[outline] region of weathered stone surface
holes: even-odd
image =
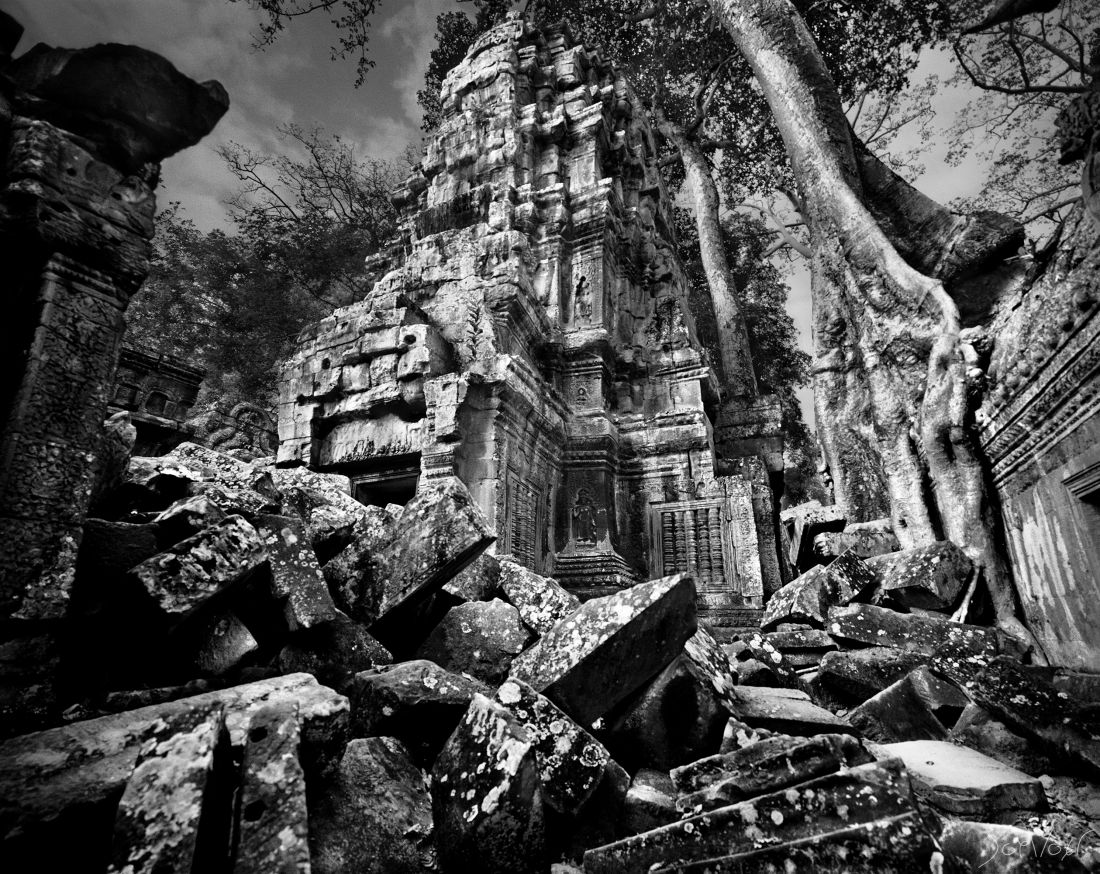
[[[580,601],[576,596],[562,588],[552,579],[540,576],[514,562],[505,560],[500,564],[500,585],[506,598],[518,609],[524,624],[537,634],[541,635],[547,632],[559,621],[564,619],[580,606]]]
[[[764,635],[764,640],[780,652],[787,663],[796,670],[818,665],[825,654],[838,648],[836,642],[824,631],[817,629],[808,629],[804,631],[774,631]]]
[[[733,716],[750,726],[795,735],[809,735],[832,732],[855,733],[847,721],[814,704],[806,693],[799,690],[772,688],[739,686],[732,695],[734,705]]]
[[[1015,640],[996,629],[954,622],[938,616],[899,613],[883,607],[866,604],[852,604],[830,610],[826,629],[834,638],[877,646],[889,646],[929,656],[944,648],[960,654],[977,654],[994,655],[1005,652],[1020,653]]]
[[[133,452],[137,436],[137,430],[132,424],[129,412],[121,411],[108,417],[104,423],[103,433],[93,465],[93,482],[91,494],[89,498],[89,509],[93,510],[109,495],[119,488],[125,481],[130,458]]]
[[[150,161],[157,162],[197,142],[209,132],[228,108],[229,100],[224,88],[216,82],[195,83],[158,54],[137,47],[111,43],[75,50],[38,46],[22,55],[8,70],[20,88],[46,101],[51,122],[93,140],[109,157],[131,172]]]
[[[323,786],[311,807],[309,827],[313,874],[344,874],[351,871],[367,874],[414,874],[437,869],[431,801],[425,776],[415,764],[403,744],[393,737],[373,737],[350,741],[336,772]]]
[[[467,674],[494,687],[503,681],[515,657],[522,651],[530,636],[526,628],[521,624],[519,612],[511,605],[499,599],[486,602],[469,602],[452,607],[415,653],[418,658],[430,660],[454,673]]]
[[[959,548],[949,541],[942,541],[873,558],[868,561],[883,583],[877,596],[905,606],[933,610],[950,611],[962,595],[974,565]]]
[[[425,660],[416,660],[357,673],[350,683],[347,692],[352,703],[352,736],[395,736],[407,744],[421,762],[431,762],[458,724],[475,694],[492,695],[491,690],[476,680],[450,673],[432,662]]]
[[[378,666],[390,664],[393,660],[391,654],[360,625],[337,611],[333,619],[320,627],[297,633],[279,653],[277,661],[280,671],[288,673],[303,672],[314,675],[321,683],[342,692],[353,674]]]
[[[668,772],[644,768],[638,771],[631,783],[625,799],[623,831],[628,835],[639,834],[676,821],[680,818],[680,813],[676,806],[676,791]]]
[[[948,730],[935,715],[930,704],[921,694],[911,678],[917,672],[912,672],[848,712],[847,718],[867,738],[882,743],[916,740],[944,740],[948,735]]]
[[[1046,799],[1042,786],[1038,780],[971,749],[939,740],[915,740],[883,745],[881,749],[886,755],[900,759],[908,769],[915,792],[931,804],[953,815],[991,818],[1009,811],[1045,809]]]
[[[1045,874],[1083,874],[1088,870],[1074,854],[1074,847],[1060,844],[1034,832],[1008,825],[953,820],[948,822],[939,836],[939,841],[946,855],[963,863],[971,871],[989,874],[1031,874],[1036,871]]]
[[[822,532],[813,537],[814,553],[826,562],[849,550],[861,558],[866,559],[879,555],[900,551],[901,546],[892,529],[892,521],[888,519],[880,519],[867,522],[847,524],[843,531]]]
[[[486,601],[500,596],[501,563],[496,556],[484,552],[443,586],[443,592],[468,601]]]
[[[727,653],[736,653],[734,664],[742,685],[758,685],[779,686],[789,688],[801,688],[801,682],[794,665],[786,656],[763,635],[753,631],[725,648]],[[764,666],[767,674],[759,677],[759,671],[749,663],[754,661]],[[753,674],[757,675],[753,680],[748,679]]]
[[[393,524],[392,538],[370,552],[366,568],[340,582],[347,605],[345,609],[353,619],[369,624],[398,607],[423,598],[440,588],[493,542],[494,536],[485,519],[464,485],[456,478],[448,478],[425,487],[406,505]],[[326,564],[326,577],[332,586],[334,581]]]
[[[201,610],[171,632],[168,643],[175,669],[185,676],[221,676],[245,664],[260,651],[260,644],[239,616],[230,609]]]
[[[261,565],[265,557],[264,546],[255,528],[240,516],[230,516],[221,522],[175,545],[166,551],[143,562],[132,569],[130,575],[144,590],[151,601],[166,616],[185,614],[223,589],[242,580]]]
[[[877,578],[864,561],[850,551],[833,560],[830,564],[813,567],[775,593],[766,606],[760,628],[771,631],[781,623],[806,623],[818,628],[823,627],[830,608],[846,604],[877,583]]]
[[[95,833],[96,822],[101,834],[109,832],[113,805],[135,765],[142,739],[151,727],[213,705],[224,705],[226,723],[234,747],[243,745],[252,714],[264,705],[286,701],[297,702],[302,723],[303,763],[309,772],[325,768],[341,751],[348,735],[348,700],[321,686],[310,675],[294,674],[239,686],[17,737],[0,743],[0,835],[19,834],[19,845],[33,855],[71,827],[75,834]],[[106,810],[109,822],[101,822]]]
[[[108,874],[127,874],[144,872],[200,870],[217,863],[219,850],[224,854],[227,848],[229,807],[217,810],[220,800],[214,772],[216,765],[228,766],[228,761],[219,762],[219,745],[226,741],[223,707],[218,703],[191,708],[150,725],[137,744],[139,751],[118,805]],[[219,848],[217,836],[206,833],[220,830],[223,843]],[[203,836],[199,834],[200,823],[205,825]],[[224,821],[217,822],[218,812]]]
[[[224,510],[203,494],[184,498],[174,502],[155,516],[153,520],[160,542],[165,545],[177,543],[223,521],[227,515]]]
[[[252,714],[245,743],[240,792],[240,814],[237,845],[233,874],[298,874],[310,868],[309,821],[307,808],[305,775],[299,760],[300,730],[297,703],[286,701],[279,704],[262,707]]]
[[[673,769],[670,776],[680,797],[677,802],[679,810],[697,812],[731,804],[836,772],[842,768],[868,763],[873,760],[854,737],[844,734],[822,734],[809,738],[799,738],[782,735],[765,739],[739,750],[707,757],[687,765]]]
[[[609,745],[618,760],[633,771],[641,767],[668,769],[716,751],[729,718],[731,694],[737,683],[728,658],[708,632],[701,628],[685,643],[684,651],[647,685],[607,714],[603,721],[606,727],[601,735]]]
[[[618,593],[588,601],[566,619],[558,623],[535,644],[512,663],[511,676],[524,681],[547,696],[583,725],[588,725],[619,703],[676,657],[696,629],[694,586],[690,578],[678,575],[638,585]]]
[[[282,504],[285,512],[292,512],[302,519],[310,543],[322,565],[351,543],[356,526],[373,511],[356,501],[350,494],[350,480],[346,477],[334,474],[318,474],[303,467],[289,468],[276,468],[265,465],[282,496]],[[372,508],[380,513],[382,508]]]
[[[951,730],[950,739],[955,742],[970,747],[1032,776],[1055,773],[1065,767],[1064,759],[1048,747],[1044,748],[1011,729],[979,705],[969,701]]]
[[[6,737],[33,731],[56,722],[60,704],[58,684],[61,668],[61,649],[56,633],[47,632],[10,639],[0,644],[0,736]]]
[[[284,613],[290,630],[307,629],[332,621],[336,616],[336,609],[324,578],[303,526],[296,518],[263,514],[255,522],[264,544],[271,575],[271,587],[273,595],[284,602]]]
[[[973,701],[1015,730],[1038,743],[1054,757],[1067,757],[1095,778],[1100,777],[1100,725],[1065,694],[1027,671],[1017,662],[1002,655],[993,659],[977,656],[966,658],[950,655],[940,655],[929,664],[933,671],[954,683]]]
[[[766,861],[783,871],[783,859],[807,843],[818,849],[832,840],[855,838],[850,858],[859,859],[863,851],[892,849],[905,855],[905,865],[920,860],[922,867],[901,867],[894,870],[923,870],[936,847],[922,827],[918,813],[911,802],[904,770],[896,760],[868,764],[816,779],[800,786],[703,813],[666,826],[589,851],[584,858],[585,874],[625,874],[629,872],[690,870],[689,864],[735,856],[770,847]],[[734,864],[717,870],[769,870],[767,863],[759,868],[750,861],[741,868]],[[876,827],[853,836],[848,831],[872,823]],[[846,868],[842,870],[868,870],[863,868]]]
[[[76,570],[79,587],[85,591],[81,594],[102,593],[101,586],[117,582],[126,572],[160,552],[162,548],[156,525],[108,521],[90,518],[85,520]]]
[[[511,679],[501,684],[495,698],[517,719],[527,732],[535,753],[543,797],[548,806],[561,813],[575,816],[596,789],[611,759],[611,755],[603,745],[550,701],[520,680]]]
[[[464,717],[441,752],[432,771],[431,794],[442,870],[447,871],[476,871],[491,874],[520,874],[546,871],[544,820],[537,759],[530,734],[505,708],[482,695],[475,695]]]
[[[822,660],[812,685],[829,697],[856,704],[862,703],[887,688],[916,668],[929,662],[928,656],[894,647],[884,646],[874,646],[866,649],[828,653]]]

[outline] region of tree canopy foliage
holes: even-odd
[[[127,341],[182,357],[207,369],[206,392],[270,406],[276,386],[278,365],[303,326],[362,296],[370,285],[362,261],[393,235],[395,214],[388,195],[408,170],[399,163],[359,157],[342,138],[287,124],[281,131],[293,156],[260,154],[231,142],[219,150],[240,184],[230,202],[233,230],[202,232],[172,205],[158,216],[151,274],[129,310]]]

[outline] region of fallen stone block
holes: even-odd
[[[353,674],[393,662],[391,654],[360,625],[337,610],[333,620],[321,626],[295,634],[277,656],[277,666],[282,673],[306,672],[313,675],[323,684],[343,693]]]
[[[935,715],[930,705],[915,686],[912,679],[912,672],[848,712],[847,719],[869,739],[881,743],[888,743],[913,740],[942,740],[947,738],[948,730]]]
[[[824,631],[817,629],[811,629],[804,631],[774,631],[764,635],[764,641],[782,654],[785,661],[796,671],[809,667],[816,667],[825,654],[838,648],[836,642]]]
[[[501,574],[501,563],[496,556],[489,553],[483,553],[445,584],[442,591],[458,598],[463,601],[487,601],[502,595],[500,584]]]
[[[351,730],[353,736],[394,736],[405,742],[422,763],[432,762],[465,713],[475,694],[492,695],[491,690],[479,681],[451,673],[428,660],[416,660],[359,672],[353,677],[347,689],[352,711]]]
[[[892,528],[892,519],[880,519],[867,522],[847,524],[842,531],[821,532],[813,537],[814,553],[826,562],[850,550],[861,558],[866,559],[879,555],[900,551],[901,546]]]
[[[307,537],[319,561],[324,564],[352,542],[357,525],[374,511],[382,512],[380,508],[369,508],[357,501],[342,488],[345,483],[350,491],[350,481],[347,477],[331,474],[319,474],[301,468],[270,468],[274,481],[282,496],[283,512],[294,514],[302,520]]]
[[[265,550],[257,530],[240,516],[230,516],[221,522],[181,542],[134,567],[129,575],[144,591],[151,603],[165,616],[179,616],[190,611],[218,592],[242,580],[255,571],[265,560]]]
[[[666,770],[717,750],[730,712],[731,693],[737,685],[729,661],[722,649],[704,629],[699,629],[686,643],[683,652],[649,683],[601,719],[605,726],[601,735],[617,757],[628,769],[635,770],[644,766]]]
[[[853,604],[832,609],[829,613],[826,629],[834,638],[875,646],[888,646],[929,656],[945,648],[963,655],[970,654],[995,655],[999,653],[1021,654],[1015,640],[997,629],[954,622],[939,616],[900,613],[884,607],[867,604]]]
[[[1041,783],[1028,775],[969,748],[937,740],[916,740],[882,745],[881,752],[901,760],[908,769],[914,791],[918,796],[941,810],[953,815],[988,819],[1025,810],[1041,810],[1046,808],[1046,799]]]
[[[203,494],[176,501],[155,516],[151,523],[162,546],[171,546],[223,521],[227,515],[224,510]]]
[[[288,628],[292,631],[313,628],[334,620],[337,612],[319,564],[302,525],[297,519],[285,516],[261,515],[256,519],[256,526],[265,546],[271,577],[271,593],[283,603]]]
[[[303,763],[308,773],[318,773],[338,758],[347,739],[349,710],[347,699],[320,685],[310,675],[296,674],[271,679],[80,722],[0,742],[0,835],[5,836],[5,852],[41,860],[67,850],[56,843],[58,834],[77,844],[84,840],[94,843],[110,832],[114,807],[136,762],[142,739],[152,726],[221,703],[233,746],[242,747],[253,712],[268,704],[291,700],[298,704],[302,729]]]
[[[953,655],[939,655],[929,664],[932,670],[955,684],[974,702],[1016,731],[1036,742],[1055,759],[1068,759],[1097,780],[1100,776],[1100,724],[1067,696],[1051,684],[1039,678],[1012,659],[1002,656],[991,659],[983,656],[960,657]]]
[[[178,445],[162,458],[176,461],[199,472],[202,482],[214,484],[227,490],[248,490],[261,495],[266,499],[264,512],[278,512],[281,496],[275,484],[272,469],[264,466],[255,466],[215,449],[191,442],[185,442]]]
[[[877,584],[877,578],[867,564],[853,553],[849,552],[836,558],[829,564],[814,567],[774,593],[767,603],[760,627],[766,631],[774,630],[778,625],[791,623],[808,624],[817,628],[823,627],[830,609],[848,603]]]
[[[515,607],[499,599],[486,602],[481,601],[467,602],[451,608],[415,653],[417,658],[430,660],[454,673],[467,674],[493,686],[500,684],[505,678],[514,659],[524,648],[531,636],[520,620],[520,614]]]
[[[505,708],[482,695],[475,695],[464,717],[441,752],[432,770],[431,795],[440,858],[444,872],[476,871],[488,874],[543,874],[550,863],[545,853],[545,829],[537,759],[530,734]]]
[[[517,608],[525,625],[538,635],[546,633],[558,622],[566,618],[580,606],[579,599],[559,585],[555,580],[541,576],[514,562],[506,560],[500,564],[500,586],[506,599]]]
[[[848,722],[812,702],[804,691],[790,689],[740,686],[735,691],[733,717],[753,728],[762,728],[770,731],[800,736],[824,733],[842,733],[855,734],[854,730]]]
[[[813,684],[814,688],[827,698],[854,704],[863,703],[888,687],[916,668],[929,662],[928,656],[894,647],[884,646],[874,646],[866,649],[828,653],[822,660]]]
[[[223,707],[218,702],[180,712],[151,724],[139,739],[135,763],[118,804],[110,855],[109,874],[145,872],[207,870],[223,866],[227,850],[231,811],[225,789],[219,790],[215,767],[232,767],[227,757]],[[205,828],[200,836],[200,822]]]
[[[753,727],[732,716],[727,722],[719,750],[720,754],[726,753],[745,748],[760,741],[776,735],[776,733],[759,727]]]
[[[1055,773],[1066,769],[1065,756],[1048,754],[1044,748],[1011,729],[977,704],[969,702],[951,730],[950,739],[987,755],[1032,776]],[[1070,763],[1070,769],[1076,768]]]
[[[845,734],[822,734],[807,738],[780,736],[772,737],[738,750],[705,758],[671,771],[671,778],[679,795],[676,806],[683,812],[699,812],[729,805],[838,771],[842,768],[865,764],[873,760],[856,738]]]
[[[587,852],[584,857],[585,874],[629,874],[634,872],[691,870],[693,862],[696,870],[767,871],[769,867],[749,863],[737,868],[738,856],[764,851],[776,870],[783,870],[783,859],[807,845],[818,849],[832,840],[854,838],[850,858],[853,862],[876,850],[907,849],[907,862],[919,860],[922,866],[894,870],[925,870],[936,845],[923,829],[919,814],[910,799],[908,782],[903,767],[895,760],[867,764],[809,781],[794,789],[788,789],[703,813]],[[733,858],[721,868],[712,867],[712,860]],[[852,866],[834,870],[868,870]],[[876,826],[862,831],[860,826]]]
[[[57,633],[49,632],[8,640],[0,644],[0,738],[33,731],[56,722],[62,708],[58,689],[62,666],[62,646]]]
[[[223,676],[254,661],[260,652],[260,645],[250,630],[238,615],[230,609],[206,609],[197,611],[170,632],[166,640],[166,646],[171,662],[170,672],[178,679]]]
[[[679,575],[637,585],[608,596],[592,599],[557,624],[512,663],[511,676],[524,681],[556,703],[583,725],[589,725],[631,694],[675,658],[696,629],[695,590],[692,579]]]
[[[742,685],[763,685],[798,688],[802,685],[796,668],[779,649],[767,640],[764,635],[754,632],[746,635],[727,648],[727,652],[737,651],[735,666]],[[746,682],[746,672],[742,668],[742,664],[755,660],[767,668],[767,677]]]
[[[239,515],[251,520],[259,515],[277,513],[281,510],[281,502],[257,491],[247,488],[231,488],[216,482],[202,481],[188,485],[187,495],[203,497],[229,515]]]
[[[127,571],[159,553],[163,544],[158,538],[158,528],[152,524],[135,524],[88,518],[84,523],[76,567],[77,590],[73,596],[79,600],[88,598],[90,588],[95,595],[101,594],[101,587],[111,585],[124,576]]]
[[[984,874],[1031,874],[1038,871],[1047,874],[1084,874],[1088,869],[1075,855],[1073,846],[1065,846],[1034,832],[1008,825],[952,820],[947,822],[939,837],[940,844],[945,854],[965,866],[967,870]]]
[[[281,874],[308,870],[310,865],[309,832],[305,774],[299,760],[300,730],[297,703],[287,701],[274,705],[262,707],[253,714],[248,726],[242,768],[237,848],[233,869],[234,874]]]
[[[425,777],[400,741],[390,736],[351,740],[334,775],[315,793],[309,819],[310,847],[313,874],[343,874],[354,871],[364,874],[416,874],[437,869],[431,801]]]
[[[489,546],[496,539],[483,514],[464,485],[458,479],[450,478],[425,487],[403,509],[392,525],[363,525],[358,539],[324,567],[325,576],[335,596],[338,592],[343,601],[339,606],[353,618],[368,626],[400,607],[410,607],[440,588]],[[380,631],[374,630],[384,644],[389,642]]]
[[[973,570],[973,562],[951,541],[943,541],[872,558],[867,562],[882,581],[876,597],[909,607],[949,612],[960,599]]]
[[[543,797],[547,805],[560,813],[572,816],[579,812],[604,777],[604,770],[612,763],[611,755],[603,745],[550,701],[522,681],[511,679],[501,684],[495,698],[514,716],[527,732],[538,762]]]
[[[631,783],[625,799],[623,829],[626,835],[633,835],[642,833],[676,821],[681,817],[676,805],[676,791],[668,772],[644,768],[638,771]]]

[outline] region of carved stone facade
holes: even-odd
[[[279,418],[279,462],[351,475],[360,500],[381,504],[408,499],[421,481],[455,474],[467,484],[498,532],[497,550],[589,597],[682,569],[698,579],[702,609],[713,624],[735,625],[779,583],[767,462],[775,456],[774,404],[742,398],[731,415],[730,442],[743,458],[717,464],[713,424],[720,408],[719,385],[696,336],[684,274],[673,247],[671,204],[660,176],[653,134],[626,81],[602,57],[574,44],[566,29],[539,31],[514,18],[480,38],[442,86],[443,123],[429,140],[425,157],[395,198],[401,214],[402,237],[371,265],[382,275],[367,297],[306,330],[284,372]]]
[[[205,372],[167,354],[151,354],[147,351],[124,345],[121,349],[116,380],[108,406],[109,413],[128,411],[137,432],[137,441],[134,448],[135,455],[154,456],[164,454],[183,441],[192,439],[191,430],[184,422],[193,407]]]
[[[988,372],[989,388],[979,418],[983,448],[990,459],[994,486],[999,498],[1015,581],[1026,620],[1054,664],[1100,672],[1100,211],[1090,216],[1100,134],[1096,111],[1100,91],[1094,91],[1076,100],[1061,120],[1065,158],[1085,160],[1085,201],[1066,225],[1054,251],[1033,282],[1003,309],[991,333],[996,339]],[[1068,125],[1071,117],[1084,124]]]
[[[203,137],[228,107],[224,90],[216,83],[195,84],[157,55],[129,46],[107,45],[76,51],[37,46],[12,62],[0,46],[0,140],[4,151],[0,174],[0,239],[5,255],[7,306],[0,333],[3,360],[0,405],[7,413],[0,434],[0,619],[38,621],[62,618],[66,610],[83,520],[89,502],[128,301],[146,275],[155,204],[154,193],[160,160]]]

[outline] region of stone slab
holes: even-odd
[[[242,768],[237,848],[233,868],[234,874],[298,874],[309,869],[310,855],[308,843],[309,831],[305,774],[299,760],[300,730],[297,702],[285,701],[274,705],[264,706],[252,714],[246,738]]]
[[[915,792],[933,805],[954,815],[983,817],[994,816],[1005,811],[1040,810],[1046,807],[1046,799],[1041,783],[1028,775],[972,749],[939,740],[915,740],[881,745],[881,749],[886,755],[900,759],[908,769]]]
[[[830,699],[838,698],[850,703],[862,703],[887,688],[913,670],[927,663],[930,657],[922,654],[888,646],[875,646],[865,649],[827,653],[820,663],[813,685]]]
[[[884,607],[868,604],[852,604],[830,609],[826,629],[833,638],[874,646],[890,646],[929,656],[944,648],[964,654],[981,654],[994,655],[1007,652],[1018,653],[1015,641],[995,628],[957,623],[940,616],[903,613]]]
[[[946,611],[950,611],[962,595],[973,569],[973,563],[957,546],[947,540],[872,558],[868,563],[882,580],[878,596],[909,607]]]
[[[877,584],[878,579],[865,562],[853,553],[847,551],[827,565],[818,565],[807,571],[775,593],[767,603],[761,622],[762,630],[771,631],[781,624],[805,623],[817,628],[823,627],[830,609],[849,602]]]
[[[336,616],[336,608],[307,534],[301,521],[292,517],[266,514],[257,518],[256,525],[265,546],[271,577],[272,594],[283,603],[285,618],[291,631],[313,628],[332,621]]]
[[[499,583],[504,595],[519,611],[522,621],[534,632],[540,635],[546,633],[558,622],[566,618],[580,606],[579,599],[559,585],[555,580],[541,576],[514,562],[505,560],[501,562]]]
[[[836,732],[854,734],[855,730],[846,720],[813,703],[805,692],[791,689],[739,686],[733,693],[734,709],[733,716],[750,726],[796,735],[807,735]]]
[[[578,610],[560,622],[512,663],[511,676],[526,682],[556,703],[583,725],[589,725],[645,683],[677,656],[696,630],[695,587],[690,577],[678,575],[638,585],[617,593],[585,602]]]

